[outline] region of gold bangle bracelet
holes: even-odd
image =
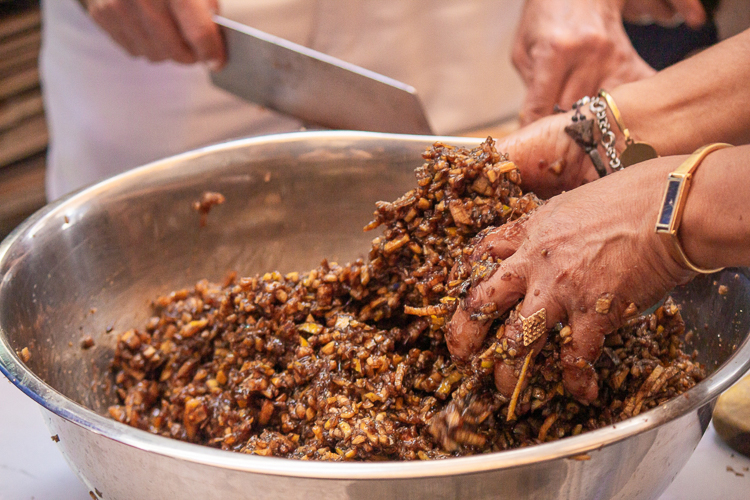
[[[724,268],[702,269],[691,262],[683,250],[678,237],[678,232],[685,204],[692,180],[692,174],[709,153],[732,145],[724,143],[714,143],[698,149],[673,172],[668,175],[667,183],[660,211],[654,231],[663,239],[671,256],[687,268],[697,273],[706,274],[716,273]]]
[[[633,142],[633,140],[630,135],[629,129],[624,126],[624,122],[621,114],[619,108],[610,94],[604,89],[600,89],[599,94],[600,97],[604,98],[608,106],[612,113],[615,122],[617,126],[623,134],[625,138],[626,144]]]
[[[625,148],[619,157],[623,168],[651,159],[657,158],[659,156],[655,149],[651,145],[644,142],[635,141],[632,137],[629,130],[624,124],[620,110],[612,96],[605,89],[600,89],[599,93],[599,97],[604,99],[614,118],[615,123],[625,138]]]

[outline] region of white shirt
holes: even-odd
[[[43,0],[44,25],[41,63],[44,95],[51,137],[48,159],[47,190],[49,199],[147,162],[220,141],[241,137],[299,129],[298,121],[247,103],[212,86],[206,68],[201,65],[185,66],[170,62],[154,63],[131,57],[91,20],[75,0]],[[491,123],[516,114],[524,89],[512,66],[509,58],[513,35],[523,2],[515,0],[293,0],[223,0],[222,14],[260,29],[383,74],[414,86],[427,110],[428,118],[437,134],[445,134]]]

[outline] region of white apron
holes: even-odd
[[[70,191],[156,159],[220,141],[247,136],[294,130],[301,126],[296,120],[255,106],[211,86],[206,68],[201,65],[185,66],[170,62],[152,63],[131,57],[91,20],[75,0],[47,0],[43,2],[43,44],[40,62],[51,140],[48,156],[47,193],[50,200]],[[445,134],[491,123],[516,114],[524,88],[510,63],[510,50],[522,3],[516,0],[291,0],[223,0],[221,14],[415,86],[436,134]]]

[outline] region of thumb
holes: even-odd
[[[520,170],[523,189],[534,193],[543,198],[548,198],[566,190],[573,189],[581,184],[587,165],[593,172],[593,166],[585,162],[585,153],[565,132],[565,127],[571,123],[570,113],[562,113],[546,117],[498,141],[497,150],[505,152]]]

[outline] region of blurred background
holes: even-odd
[[[0,239],[10,232],[14,227],[45,203],[44,178],[45,155],[48,139],[39,80],[38,58],[41,41],[41,18],[38,0],[0,0]]]

